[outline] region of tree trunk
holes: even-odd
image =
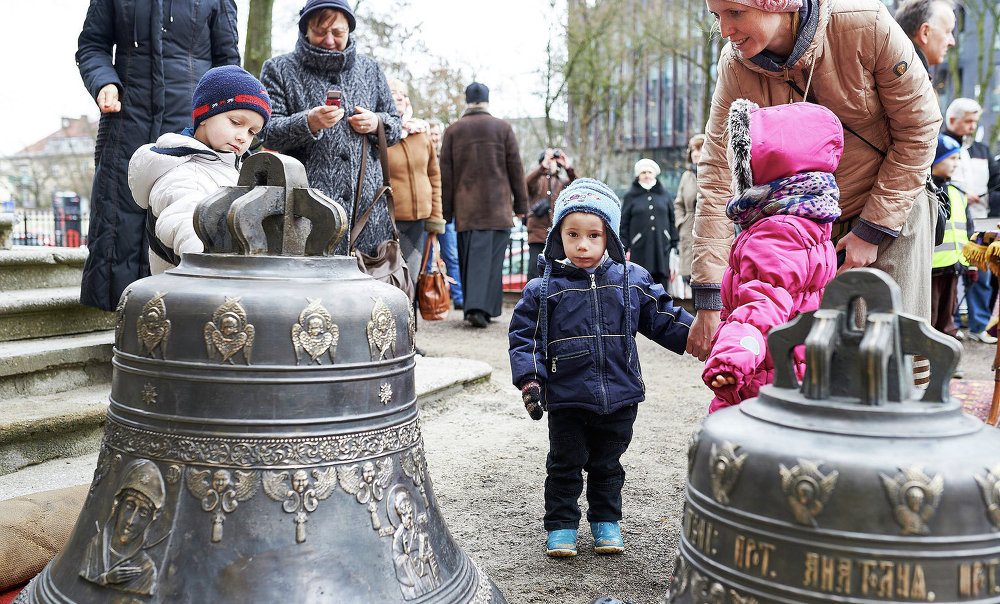
[[[259,76],[263,62],[271,57],[271,39],[273,4],[275,0],[250,0],[246,44],[244,56],[244,68],[253,75]]]

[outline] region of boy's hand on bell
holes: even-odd
[[[529,381],[524,384],[521,389],[523,402],[528,413],[531,418],[536,421],[541,419],[543,415],[543,410],[540,401],[540,384],[536,381]]]
[[[727,372],[716,374],[711,380],[710,385],[713,388],[720,388],[731,385],[735,385],[736,381],[735,376]]]
[[[121,103],[119,99],[118,87],[114,84],[106,84],[99,92],[96,98],[96,101],[102,113],[112,113],[121,111]]]

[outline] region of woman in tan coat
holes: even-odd
[[[690,280],[693,255],[693,229],[697,197],[697,166],[700,160],[701,150],[705,140],[705,134],[696,134],[688,141],[687,156],[689,167],[681,176],[677,194],[674,204],[676,226],[679,232],[679,265],[678,272],[683,279],[685,297],[690,297]]]
[[[723,37],[730,41],[721,51],[716,84],[698,174],[699,199],[694,226],[692,285],[698,315],[691,331],[687,351],[703,360],[707,357],[720,320],[720,284],[735,231],[724,210],[731,195],[731,179],[726,154],[725,126],[730,104],[740,97],[764,107],[807,99],[832,109],[845,127],[845,150],[835,175],[841,192],[842,220],[833,226],[839,237],[836,248],[847,257],[841,269],[870,266],[887,271],[902,287],[907,313],[929,316],[933,214],[924,184],[933,157],[941,118],[930,80],[911,43],[881,2],[862,0],[706,0]]]
[[[444,233],[445,229],[441,206],[441,184],[439,167],[435,147],[428,133],[429,123],[414,117],[406,85],[398,79],[389,79],[388,83],[402,122],[402,132],[400,142],[388,148],[388,159],[397,230],[399,231],[401,251],[409,269],[411,279],[416,283],[423,251],[425,232]]]

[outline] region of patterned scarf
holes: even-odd
[[[422,132],[427,132],[429,129],[429,124],[427,121],[413,117],[413,109],[408,97],[405,97],[405,108],[401,115],[402,127],[401,138],[405,138],[410,134],[414,134]]]
[[[776,215],[792,215],[810,219],[822,224],[835,221],[841,214],[839,206],[839,189],[832,173],[824,172],[804,172],[751,187],[729,201],[726,208],[726,215],[744,230],[761,218]]]

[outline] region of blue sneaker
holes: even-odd
[[[577,530],[573,529],[559,529],[557,530],[548,531],[547,544],[547,555],[554,557],[571,557],[577,555],[576,539],[577,537]]]
[[[594,540],[595,552],[599,554],[607,554],[622,553],[624,550],[624,545],[620,530],[619,523],[617,522],[592,522],[591,527]]]

